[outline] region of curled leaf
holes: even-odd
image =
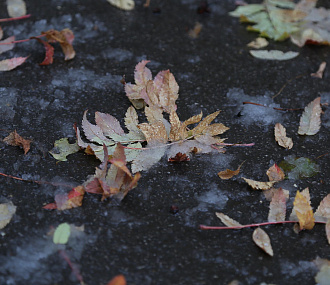
[[[46,51],[44,60],[38,65],[48,65],[53,63],[54,48],[47,42],[42,40],[42,39],[34,37],[31,37],[31,39],[35,39],[39,42],[43,44],[45,48],[45,52]]]
[[[274,131],[275,135],[275,139],[278,143],[281,146],[285,148],[290,149],[293,147],[293,143],[292,139],[287,137],[286,134],[286,130],[280,123],[276,123],[275,126]]]
[[[239,174],[241,167],[244,162],[234,171],[229,169],[227,169],[223,171],[218,172],[218,175],[221,179],[226,180],[232,178],[234,176]]]
[[[254,230],[252,238],[256,245],[266,252],[268,255],[273,256],[273,250],[271,244],[270,238],[269,237],[265,231],[258,227]]]
[[[271,188],[277,181],[263,182],[261,182],[249,179],[242,177],[248,184],[251,187],[255,190],[267,190]]]

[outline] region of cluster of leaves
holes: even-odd
[[[66,28],[61,31],[59,31],[52,29],[41,33],[41,35],[25,40],[15,41],[15,36],[8,37],[7,39],[0,41],[0,50],[0,54],[13,49],[17,42],[25,42],[34,39],[43,44],[45,48],[45,56],[44,60],[39,65],[48,65],[53,63],[54,48],[50,43],[59,43],[65,56],[65,60],[72,60],[75,56],[75,52],[72,45],[74,39],[74,35],[71,30]],[[17,18],[12,18],[4,19],[0,20],[1,22],[24,19],[30,17],[30,15],[26,15],[26,9],[24,1],[7,1],[9,15]],[[14,57],[14,58],[2,60],[0,62],[0,71],[9,71],[24,63],[28,57]],[[3,35],[3,31],[0,26],[0,40],[2,39]],[[42,41],[41,37],[45,37],[47,39]]]
[[[284,40],[290,37],[293,43],[301,47],[306,44],[315,44],[330,45],[330,31],[329,27],[330,11],[323,8],[315,8],[317,0],[302,0],[297,3],[290,0],[264,0],[263,4],[249,4],[240,6],[234,11],[229,14],[232,16],[239,17],[241,22],[254,24],[248,26],[247,30],[260,33],[261,36],[280,41]]]

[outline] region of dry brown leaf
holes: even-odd
[[[2,140],[9,145],[14,146],[18,146],[24,149],[24,154],[25,154],[29,151],[30,147],[31,140],[25,139],[20,136],[16,131],[10,133],[7,137]]]
[[[284,180],[285,176],[285,175],[281,168],[275,163],[275,164],[268,169],[266,173],[270,181],[274,181],[278,182]]]
[[[320,118],[322,110],[321,108],[320,101],[321,97],[318,97],[306,106],[302,115],[300,119],[300,123],[298,131],[298,134],[303,135],[312,135],[316,134],[319,130],[321,125],[321,118]]]
[[[293,143],[292,139],[287,137],[286,134],[286,130],[280,123],[276,123],[275,126],[274,131],[275,135],[275,139],[278,143],[281,146],[285,148],[290,149],[293,147]]]
[[[203,27],[201,23],[197,22],[196,21],[194,28],[189,30],[188,33],[189,37],[193,39],[196,39],[199,35],[200,31],[201,33],[202,27]]]
[[[248,184],[251,187],[255,190],[267,190],[271,188],[277,181],[261,182],[249,179],[242,177]]]
[[[239,174],[241,167],[242,166],[244,162],[240,164],[238,168],[234,171],[233,170],[227,169],[224,171],[220,171],[218,174],[218,175],[221,179],[226,180],[232,178],[234,176]]]
[[[288,198],[286,194],[282,189],[283,188],[279,188],[274,194],[271,201],[269,208],[268,221],[271,222],[279,221],[283,221],[285,220],[286,210],[286,202]]]
[[[111,280],[106,284],[108,285],[125,285],[127,284],[126,281],[125,277],[122,275],[118,275],[116,276]]]
[[[220,112],[220,110],[219,110],[207,116],[194,128],[190,131],[193,136],[201,134],[203,134],[205,129],[209,126],[212,121],[217,117]]]
[[[184,139],[189,136],[189,137],[193,135],[191,130],[188,135],[187,127],[188,125],[197,123],[201,121],[203,115],[201,111],[201,113],[190,118],[186,120],[182,123],[178,132],[179,136],[180,139]]]
[[[182,124],[176,112],[177,111],[172,111],[170,114],[169,118],[171,126],[170,134],[169,135],[169,140],[173,142],[173,141],[177,141],[181,139],[180,133],[180,129]]]
[[[165,127],[163,123],[161,121],[157,121],[151,124],[145,123],[143,123],[138,125],[138,128],[141,130],[145,137],[147,142],[149,143],[151,142],[155,143],[155,142],[159,143],[166,144],[168,140],[167,132]]]
[[[324,71],[326,67],[326,62],[322,62],[319,67],[318,71],[315,73],[311,73],[312,78],[313,77],[322,79]]]
[[[252,238],[256,245],[266,252],[268,255],[273,256],[273,250],[271,246],[271,242],[269,237],[265,231],[258,227],[254,230]]]
[[[314,220],[313,211],[309,201],[298,191],[297,192],[293,205],[294,203],[294,209],[296,214],[299,221],[300,230],[306,229],[310,229],[309,230],[313,228],[315,224]]]
[[[222,213],[218,212],[216,212],[216,216],[222,221],[222,223],[229,227],[243,226],[240,223],[234,220],[228,216]]]
[[[314,217],[316,221],[324,222],[328,222],[326,221],[330,220],[330,194],[329,194],[321,201],[319,206],[314,214]]]

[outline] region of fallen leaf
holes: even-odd
[[[275,140],[277,141],[279,145],[285,148],[290,149],[293,147],[293,143],[292,139],[287,137],[286,134],[286,130],[280,123],[276,123],[275,125],[274,132],[275,136]]]
[[[25,62],[28,57],[15,57],[17,58],[13,58],[0,61],[0,71],[9,71],[14,69],[18,66],[19,66]]]
[[[302,115],[300,119],[300,123],[298,131],[298,134],[303,135],[314,135],[319,131],[321,124],[321,114],[322,110],[321,108],[320,101],[321,97],[318,97],[306,106]]]
[[[56,229],[53,236],[53,243],[56,244],[66,244],[68,241],[71,233],[71,229],[69,224],[67,223],[61,223]]]
[[[310,201],[307,200],[305,196],[303,196],[298,190],[297,193],[293,205],[294,203],[294,210],[296,214],[299,221],[300,230],[307,229],[309,230],[313,228],[315,224],[314,222],[315,220],[313,215],[313,211],[310,205]]]
[[[57,140],[54,144],[54,148],[50,151],[49,152],[54,158],[60,161],[67,161],[67,156],[74,153],[78,152],[80,148],[79,147],[76,142],[71,144],[69,143],[68,138],[64,138]]]
[[[324,71],[326,67],[326,62],[322,62],[319,67],[318,71],[315,73],[311,73],[312,78],[313,77],[322,79]]]
[[[322,222],[326,222],[330,220],[330,194],[328,194],[320,203],[319,207],[317,209],[314,214],[315,221]]]
[[[227,169],[224,171],[222,171],[218,172],[218,175],[221,179],[226,180],[232,178],[234,176],[239,174],[241,167],[242,166],[244,162],[241,164],[240,164],[238,168],[234,171],[233,170]]]
[[[65,60],[70,60],[74,58],[75,56],[75,52],[73,48],[72,43],[74,38],[74,34],[71,30],[66,28],[60,31],[59,31],[52,29],[42,33],[40,34],[45,35],[47,40],[52,43],[57,42],[59,43],[65,56]]]
[[[116,276],[111,280],[106,284],[108,285],[126,285],[126,280],[124,276],[122,275],[118,275]]]
[[[185,153],[183,154],[180,152],[179,152],[173,157],[171,157],[167,160],[170,162],[181,162],[190,161],[189,155],[188,157]]]
[[[222,221],[222,223],[229,227],[243,226],[240,223],[232,219],[228,216],[222,213],[218,212],[216,212],[216,216]]]
[[[277,181],[261,182],[249,179],[242,177],[248,184],[251,187],[255,190],[267,190],[271,188]]]
[[[0,204],[0,230],[4,228],[11,220],[16,211],[16,207],[17,208],[12,202],[10,202],[6,203]]]
[[[126,10],[130,10],[134,9],[135,5],[135,4],[134,0],[107,0],[110,4],[120,9]]]
[[[42,39],[34,37],[31,37],[31,39],[35,39],[39,42],[43,44],[45,48],[45,52],[46,51],[44,60],[38,65],[48,65],[53,63],[54,48],[47,42],[42,40]]]
[[[326,233],[328,242],[330,245],[330,220],[329,218],[326,224]]]
[[[285,157],[283,161],[278,164],[288,177],[290,179],[297,179],[308,178],[313,176],[317,174],[320,170],[319,166],[314,162],[308,158],[302,157],[298,158],[292,155]]]
[[[319,285],[329,285],[330,275],[330,261],[326,259],[324,259],[317,257],[314,261],[319,270],[319,271],[315,277],[315,282]]]
[[[271,246],[271,242],[269,237],[265,231],[258,227],[254,230],[252,238],[256,245],[266,252],[268,255],[273,256],[273,250]]]
[[[270,222],[281,221],[285,221],[286,209],[286,202],[288,198],[284,191],[280,188],[274,193],[269,208],[268,221]]]
[[[7,144],[13,146],[19,146],[24,149],[24,154],[25,154],[29,151],[30,147],[31,140],[25,139],[20,136],[16,131],[12,132],[5,138],[2,140]]]
[[[269,42],[264,38],[259,37],[257,38],[253,41],[249,42],[247,46],[253,48],[258,49],[268,46]]]
[[[281,168],[275,163],[275,164],[268,169],[266,173],[269,179],[269,181],[274,181],[278,182],[284,180],[285,176],[285,175]]]
[[[26,5],[24,1],[22,0],[7,0],[7,9],[9,16],[14,18],[26,15]]]
[[[275,193],[280,189],[282,189],[283,192],[286,197],[286,199],[289,199],[289,191],[281,188],[273,188],[273,187],[268,190],[264,190],[263,192],[264,196],[265,197],[267,201],[271,201]]]
[[[4,53],[5,52],[13,49],[15,45],[16,44],[8,44],[4,45],[0,45],[0,54]],[[11,36],[4,40],[0,41],[0,44],[6,43],[10,43],[14,41],[15,41],[15,36]]]
[[[201,31],[203,26],[198,22],[196,22],[194,28],[189,30],[188,32],[188,36],[193,39],[196,39],[199,35]]]
[[[298,56],[299,54],[300,53],[291,51],[287,52],[283,52],[278,50],[250,50],[250,54],[254,57],[259,59],[270,60],[277,60],[281,61],[288,60],[292,59]]]

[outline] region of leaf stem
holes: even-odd
[[[246,228],[263,226],[277,224],[294,223],[298,223],[298,221],[277,221],[275,222],[266,222],[262,223],[250,224],[239,226],[234,226],[230,227],[224,226],[214,226],[200,225],[200,229],[205,230],[218,230],[235,229],[239,229]],[[326,222],[316,221],[315,222],[315,223],[326,224]]]
[[[27,14],[29,15],[26,15],[18,17],[8,18],[0,19],[0,22],[5,22],[19,20],[28,18],[32,15],[31,14]]]
[[[14,41],[9,42],[5,43],[0,43],[0,45],[7,45],[14,44],[18,43],[27,42],[35,38],[40,38],[46,36],[44,35],[37,35],[39,36],[32,37],[28,39],[26,39]]]

